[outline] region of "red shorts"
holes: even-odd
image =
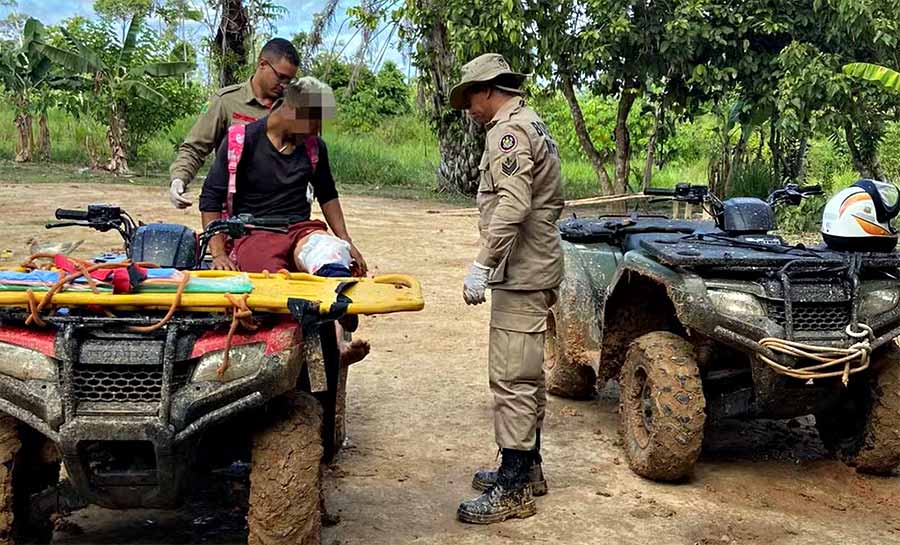
[[[247,272],[259,272],[266,270],[273,272],[283,269],[298,273],[293,255],[293,251],[298,241],[316,231],[327,231],[327,225],[318,219],[293,224],[288,227],[288,233],[276,233],[264,231],[256,231],[247,236],[235,241],[231,255],[233,260],[240,270]]]

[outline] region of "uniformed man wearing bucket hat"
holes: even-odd
[[[486,146],[481,161],[477,202],[480,214],[480,250],[463,283],[465,303],[475,305],[485,302],[485,291],[489,286],[492,292],[489,352],[489,378],[494,400],[495,439],[503,454],[498,471],[479,471],[473,479],[473,486],[484,494],[459,506],[458,517],[465,522],[486,524],[536,514],[534,495],[544,495],[548,489],[541,470],[540,439],[546,399],[543,370],[544,340],[550,308],[555,303],[563,272],[563,256],[556,222],[564,205],[558,148],[539,116],[525,105],[521,88],[526,76],[511,70],[506,60],[499,54],[483,54],[462,67],[461,81],[451,90],[450,103],[454,109],[464,109],[487,128]]]

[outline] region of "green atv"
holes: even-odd
[[[609,379],[618,379],[624,449],[632,471],[647,478],[669,482],[687,477],[699,456],[707,421],[725,418],[790,418],[813,414],[824,446],[860,471],[888,475],[900,465],[900,349],[894,340],[900,333],[900,255],[895,252],[867,253],[836,252],[824,247],[791,246],[774,233],[774,206],[800,203],[803,198],[822,190],[790,185],[773,193],[768,199],[734,198],[721,202],[701,186],[681,184],[673,190],[647,190],[650,194],[705,207],[713,221],[674,220],[659,216],[607,216],[594,219],[567,219],[559,224],[567,266],[558,305],[553,309],[546,347],[547,384],[551,394],[587,399]]]

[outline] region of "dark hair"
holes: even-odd
[[[501,74],[495,78],[490,81],[489,84],[494,87],[499,86],[515,89],[521,89],[522,83],[521,79],[515,76],[508,74]]]
[[[299,66],[300,62],[298,53],[294,45],[288,40],[281,38],[273,38],[264,45],[259,55],[273,61],[285,59],[295,66]]]

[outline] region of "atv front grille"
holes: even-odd
[[[161,401],[163,379],[162,365],[93,365],[75,364],[73,382],[75,397],[80,402],[129,403],[152,403]]]
[[[849,303],[793,303],[792,307],[793,331],[799,331],[816,332],[843,331],[850,322],[852,317],[852,312]],[[783,326],[786,324],[786,312],[784,303],[780,301],[767,301],[767,317]]]

